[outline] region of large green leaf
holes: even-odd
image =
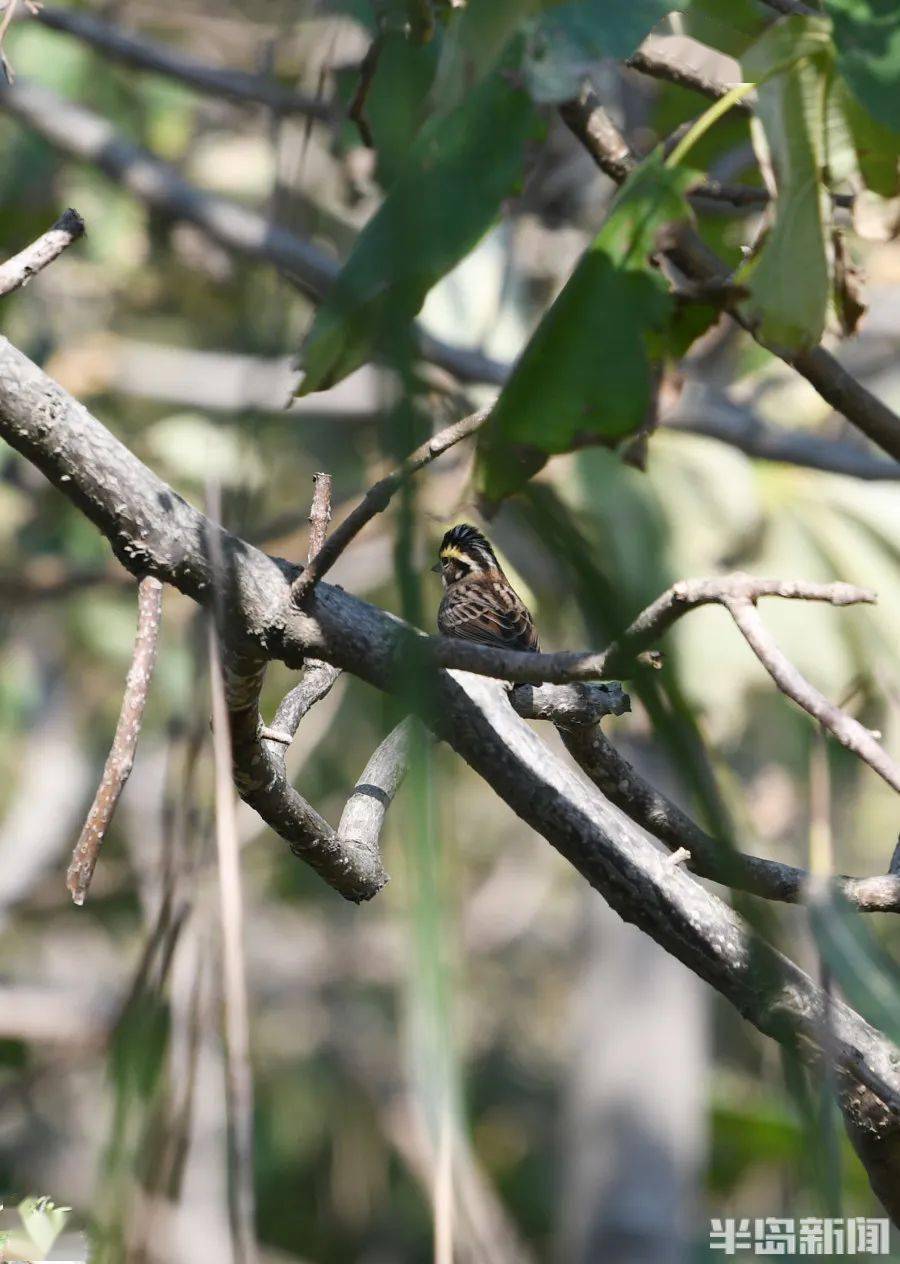
[[[327,388],[352,372],[381,348],[395,345],[419,310],[430,287],[472,249],[495,219],[502,201],[514,191],[520,181],[526,142],[537,133],[537,118],[527,95],[499,72],[484,80],[456,110],[425,125],[412,147],[403,170],[374,216],[364,228],[330,293],[317,314],[303,347],[301,395]]]
[[[657,153],[642,164],[622,187],[601,230],[527,345],[479,437],[478,488],[488,500],[498,500],[519,488],[549,454],[569,450],[582,438],[598,436],[613,442],[637,431],[647,418],[653,390],[652,355],[675,307],[664,279],[649,259],[663,227],[690,216],[684,193],[694,175],[687,170],[668,170]]]
[[[746,79],[759,81],[757,110],[777,189],[773,223],[760,250],[739,278],[750,290],[746,311],[766,342],[789,353],[818,342],[824,329],[830,286],[830,265],[827,194],[820,177],[825,163],[824,141],[827,94],[831,79],[833,57],[827,22],[820,19],[790,18],[771,27],[741,60]]]
[[[900,132],[900,7],[895,0],[827,0],[827,10],[832,17],[840,70],[858,98],[876,119],[895,132]]]

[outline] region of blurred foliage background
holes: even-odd
[[[423,756],[391,811],[383,847],[392,884],[370,906],[346,907],[245,808],[240,811],[254,1094],[256,1224],[262,1260],[381,1263],[432,1259],[445,1127],[458,1134],[456,1249],[459,1260],[672,1261],[706,1257],[707,1217],[880,1213],[862,1169],[833,1120],[797,1089],[777,1050],[681,966],[605,909],[595,894],[445,749]],[[0,468],[0,1190],[50,1194],[94,1229],[111,1260],[232,1259],[205,633],[194,605],[168,589],[161,652],[137,760],[84,909],[69,904],[63,874],[112,736],[134,632],[135,588],[91,525],[5,447]],[[273,553],[302,559],[313,472],[332,471],[339,515],[403,449],[396,374],[367,363],[333,388],[288,402],[298,379],[293,364],[315,309],[268,264],[235,256],[0,112],[0,242],[12,254],[71,204],[86,218],[87,237],[3,306],[3,330],[191,501],[201,501],[210,475],[223,485],[225,523]],[[789,428],[874,464],[875,452],[793,372],[735,328],[718,322],[665,374],[663,418],[642,471],[601,446],[555,457],[487,527],[551,649],[601,644],[675,579],[739,568],[776,577],[848,581],[878,590],[878,606],[845,610],[784,601],[763,611],[781,646],[806,676],[900,751],[900,495],[896,471],[865,479],[758,459],[698,431],[708,416]],[[4,42],[13,70],[112,121],[116,132],[172,163],[198,188],[231,198],[341,260],[402,170],[436,73],[444,110],[459,96],[441,13],[429,42],[388,36],[364,108],[375,149],[346,116],[333,123],[230,102],[130,67],[23,13]],[[743,849],[807,865],[815,768],[831,779],[825,811],[839,872],[884,872],[898,831],[892,791],[779,695],[722,610],[710,607],[678,623],[662,671],[633,691],[633,713],[608,731],[654,782],[706,820],[730,818]],[[511,361],[602,224],[614,190],[549,107],[534,106],[537,129],[522,129],[524,180],[509,179],[449,275],[427,277],[422,323],[434,336]],[[347,111],[376,25],[369,5],[191,0],[175,8],[122,0],[91,12],[206,63],[263,74]],[[445,526],[477,515],[470,451],[457,448],[431,468],[406,501],[377,519],[334,569],[335,583],[432,627],[440,591],[428,569]],[[303,793],[332,821],[394,714],[369,687],[346,676],[304,722],[288,764]],[[888,231],[868,240],[850,231],[850,246],[867,275],[868,316],[839,357],[892,406],[900,408],[900,248]],[[594,56],[589,65],[605,101],[639,154],[701,111],[697,97]],[[691,164],[759,185],[746,118],[733,112],[697,145]],[[419,409],[443,421],[496,393],[417,366]],[[700,71],[740,79],[724,41],[699,44],[686,20],[659,28],[658,45]],[[703,206],[700,228],[733,263],[755,231],[759,209]],[[777,908],[768,929],[806,969],[820,968],[805,909]],[[271,716],[291,677],[278,666],[267,677],[263,713]],[[893,917],[871,922],[887,952],[900,950]],[[462,223],[466,190],[459,180],[445,209]],[[746,1],[758,31],[774,14]]]

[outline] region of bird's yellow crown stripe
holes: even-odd
[[[465,561],[471,561],[470,555],[459,549],[454,546],[445,546],[440,553],[441,558],[454,558]]]

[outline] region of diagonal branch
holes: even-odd
[[[644,779],[604,735],[598,726],[559,728],[568,752],[606,797],[643,828],[660,840],[673,854],[685,849],[689,854],[685,865],[697,875],[764,898],[790,903],[802,902],[806,897],[810,876],[805,870],[778,861],[729,851],[726,844],[708,834],[685,812]],[[890,873],[866,878],[836,877],[836,882],[843,896],[861,912],[900,912],[900,876]]]
[[[601,893],[610,905],[716,989],[765,1034],[794,1049],[808,1062],[834,1061],[839,1100],[875,1189],[895,1219],[900,1219],[900,1184],[885,1176],[900,1169],[900,1050],[845,1004],[833,1003],[830,1047],[821,1045],[826,998],[805,972],[768,945],[754,939],[736,914],[680,867],[669,863],[646,837],[577,772],[559,759],[512,709],[500,682],[428,669],[424,687],[410,699],[408,651],[420,638],[400,620],[324,582],[318,585],[309,609],[297,609],[290,597],[296,570],[226,533],[176,495],[84,409],[6,342],[0,339],[0,435],[36,465],[105,534],[125,566],[173,583],[198,602],[209,606],[213,592],[208,540],[218,537],[225,560],[223,606],[231,639],[264,659],[277,658],[293,667],[311,655],[350,671],[377,688],[403,696],[524,821],[532,826]]]
[[[730,85],[701,74],[685,67],[657,52],[650,53],[645,50],[639,50],[625,60],[625,65],[631,69],[644,75],[694,92],[714,101],[719,100],[726,96],[734,85]],[[744,114],[752,114],[752,107],[746,99],[741,99],[734,104],[733,109]]]
[[[779,648],[757,612],[752,598],[747,596],[729,596],[724,603],[750,647],[772,677],[779,689],[828,729],[844,747],[851,751],[872,768],[894,789],[900,794],[900,769],[869,730],[837,706],[829,702],[790,662]]]
[[[36,12],[35,16],[40,23],[52,29],[75,37],[106,56],[136,69],[148,71],[175,79],[201,92],[241,103],[261,105],[278,115],[298,114],[317,120],[332,121],[336,111],[323,99],[286,88],[272,78],[230,69],[221,69],[193,59],[163,44],[130,34],[90,13],[69,9],[45,8]]]
[[[453,423],[435,434],[412,453],[396,469],[373,485],[360,501],[328,538],[294,584],[294,600],[299,604],[305,599],[319,579],[331,568],[340,555],[362,529],[379,513],[384,511],[399,488],[424,467],[454,445],[478,430],[488,418],[491,409],[486,408]]]
[[[23,250],[0,265],[0,297],[28,284],[31,278],[51,263],[69,246],[84,234],[85,226],[81,216],[72,208],[67,208],[53,226]]]
[[[128,674],[121,708],[112,746],[104,767],[102,778],[73,854],[65,882],[76,905],[83,905],[95,869],[101,847],[125,784],[131,772],[144,711],[157,656],[162,604],[162,586],[158,579],[144,576],[138,586],[138,621],[132,661]]]
[[[138,199],[172,219],[192,223],[209,238],[236,255],[272,265],[301,292],[315,302],[321,301],[339,273],[339,264],[313,244],[270,222],[266,217],[235,202],[203,192],[184,180],[172,166],[126,138],[106,119],[80,105],[69,102],[42,85],[21,81],[13,85],[0,85],[0,106],[66,155],[94,164]],[[446,344],[417,327],[418,346],[422,357],[454,374],[459,380],[501,384],[509,369],[475,351]]]

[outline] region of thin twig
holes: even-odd
[[[658,53],[651,54],[641,49],[625,60],[625,65],[641,74],[685,88],[714,101],[719,100],[726,96],[733,86],[681,66]],[[734,103],[733,109],[739,113],[752,114],[752,107],[745,98]]]
[[[445,427],[409,455],[399,467],[373,485],[366,493],[363,498],[331,534],[318,554],[308,565],[293,584],[293,599],[298,604],[302,602],[319,579],[327,573],[344,550],[366,524],[379,513],[384,511],[399,488],[420,470],[455,444],[472,434],[483,425],[490,413],[490,408],[485,408]]]
[[[146,577],[140,581],[138,592],[138,622],[131,666],[128,672],[122,704],[112,746],[106,761],[100,783],[72,857],[65,883],[76,905],[83,905],[95,869],[101,847],[122,791],[131,771],[147,698],[157,656],[162,604],[162,584],[156,578]]]
[[[570,682],[616,678],[630,671],[639,655],[650,647],[685,613],[704,604],[726,604],[730,599],[744,597],[753,601],[766,597],[819,601],[837,605],[876,602],[874,592],[843,583],[822,584],[768,579],[737,573],[723,578],[681,581],[670,588],[635,619],[618,640],[603,651],[565,651],[554,653],[534,653],[496,648],[451,638],[422,638],[422,652],[440,666],[516,682],[565,684]]]
[[[900,768],[879,743],[868,729],[825,698],[782,653],[760,617],[751,597],[727,597],[724,603],[750,647],[781,690],[829,730],[845,748],[850,750],[871,767],[894,789],[900,794]]]
[[[23,250],[0,265],[0,297],[28,284],[31,278],[51,263],[69,246],[83,235],[85,230],[84,222],[78,212],[72,208],[68,208],[51,228]]]
[[[340,669],[315,659],[308,659],[304,664],[300,681],[286,694],[278,708],[272,725],[260,728],[260,736],[267,741],[270,755],[283,763],[301,720],[313,703],[321,699],[329,691],[340,675]],[[309,517],[309,532],[307,550],[307,567],[323,548],[332,515],[333,478],[330,474],[321,472],[314,475],[314,491]]]
[[[252,1264],[256,1260],[253,1143],[253,1083],[250,1062],[249,1013],[244,955],[243,905],[234,788],[231,773],[231,742],[218,635],[213,617],[208,619],[208,643],[212,713],[212,728],[215,774],[215,810],[220,899],[226,1059],[229,1115],[231,1186],[229,1206],[237,1264]]]
[[[637,159],[593,91],[586,87],[579,96],[560,105],[559,112],[564,122],[589,151],[599,167],[617,184],[621,184],[636,167]],[[708,180],[692,188],[690,197],[724,202],[739,206],[760,206],[768,203],[769,196],[766,190],[747,185]]]
[[[253,1118],[253,1083],[250,1063],[249,1012],[244,955],[243,905],[234,784],[232,778],[233,747],[220,642],[224,622],[225,562],[220,535],[211,531],[208,546],[215,598],[208,619],[208,647],[215,782],[215,814],[222,936],[222,950],[230,1183],[229,1211],[236,1264],[256,1263]],[[216,522],[221,518],[219,485],[210,477],[207,484],[207,510]]]

